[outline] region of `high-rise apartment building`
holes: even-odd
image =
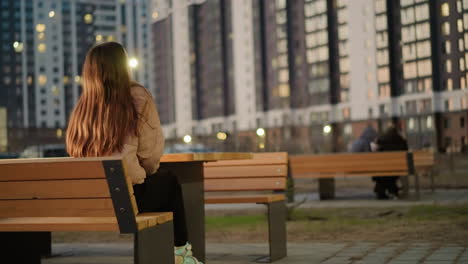
[[[289,142],[293,151],[342,151],[370,121],[382,130],[392,118],[402,118],[405,133],[413,147],[444,147],[454,144],[460,146],[466,143],[467,75],[466,54],[468,10],[467,1],[459,0],[369,0],[343,1],[325,0],[265,1],[255,0],[235,2],[228,0],[182,1],[167,9],[169,1],[159,0],[154,7],[166,10],[173,22],[167,34],[184,43],[174,43],[170,51],[175,59],[172,65],[167,64],[158,66],[164,68],[168,66],[173,69],[174,91],[165,93],[171,95],[175,104],[162,106],[174,115],[165,122],[166,134],[171,138],[180,138],[186,134],[203,138],[212,137],[221,130],[236,135],[251,135],[259,127],[267,128],[266,148],[292,150],[284,143]],[[157,91],[166,89],[156,82]],[[207,8],[211,10],[210,14],[203,13]],[[165,23],[164,17],[158,23]]]
[[[7,111],[7,125],[10,131],[9,135],[20,139],[37,128],[45,129],[40,133],[46,133],[47,129],[55,133],[55,129],[65,128],[69,116],[81,92],[81,72],[86,53],[93,45],[106,41],[118,41],[125,46],[130,57],[137,59],[139,65],[132,70],[135,79],[154,92],[152,49],[152,35],[151,24],[153,20],[149,1],[144,0],[3,0],[0,3],[0,37],[1,41],[0,60],[0,107],[5,107]]]

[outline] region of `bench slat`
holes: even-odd
[[[46,199],[69,198],[110,198],[109,188],[106,179],[86,179],[84,180],[60,180],[38,181],[23,181],[3,182],[0,185],[0,200],[10,199],[8,200],[17,199]]]
[[[346,165],[326,166],[321,166],[309,164],[291,164],[291,171],[293,174],[300,171],[319,172],[341,172],[350,173],[357,172],[355,173],[362,172],[377,172],[400,171],[407,171],[407,167],[406,164],[402,165],[389,162],[389,164],[358,164],[351,166]]]
[[[20,160],[23,162],[3,164],[0,163],[0,181],[23,181],[46,180],[75,179],[90,179],[105,178],[104,171],[102,165],[102,161],[98,160],[71,161],[69,158],[65,158],[58,162],[46,162],[59,159],[42,159],[46,161],[26,163],[25,160]]]
[[[53,232],[58,231],[119,231],[119,226],[115,217],[21,217],[19,218],[0,218],[0,231],[49,231]],[[172,213],[147,213],[136,216],[137,225],[139,230],[159,224],[161,224],[172,220]]]
[[[273,153],[254,153],[252,159],[240,160],[225,160],[213,162],[208,162],[203,165],[206,167],[230,166],[238,166],[257,165],[261,165],[288,164],[288,154],[285,152],[275,152]]]
[[[97,217],[115,216],[112,200],[109,198],[99,198],[97,199],[55,199],[33,200],[0,200],[0,217],[82,217],[86,216]]]
[[[238,196],[217,196],[205,197],[205,203],[209,204],[213,204],[240,203],[271,203],[277,201],[281,201],[285,200],[285,196],[281,194],[276,194],[274,195],[260,195]]]
[[[212,167],[205,167],[204,172],[204,178],[231,178],[254,177],[272,177],[276,176],[281,177],[287,177],[287,165],[260,165],[258,166],[246,165],[244,166],[234,166]]]
[[[386,172],[364,173],[349,173],[349,172],[345,174],[341,173],[315,173],[307,171],[304,171],[299,173],[295,171],[294,178],[337,178],[358,177],[371,177],[378,176],[382,177],[389,176],[407,176],[408,171],[394,172]]]
[[[255,178],[233,179],[205,179],[204,185],[206,192],[227,191],[253,191],[276,190],[284,190],[286,185],[286,178],[272,177],[262,177],[260,178]]]

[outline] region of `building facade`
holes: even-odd
[[[221,146],[216,137],[219,132],[228,133],[234,143],[228,145],[234,149],[269,150],[287,150],[293,152],[317,152],[344,151],[369,123],[382,131],[395,118],[400,119],[407,139],[413,148],[431,148],[443,151],[460,151],[467,142],[468,131],[465,123],[467,118],[467,40],[468,0],[399,0],[358,0],[354,1],[314,0],[237,1],[227,0],[179,1],[168,7],[168,1],[159,0],[153,5],[154,10],[165,10],[166,15],[157,22],[161,24],[168,19],[172,19],[172,29],[165,32],[177,41],[169,51],[174,59],[171,65],[159,65],[174,69],[173,84],[154,83],[157,91],[173,86],[173,104],[160,107],[173,109],[171,118],[162,117],[167,137],[177,143],[185,134],[211,146]],[[266,136],[255,136],[257,128],[266,129]]]
[[[60,141],[64,132],[56,131],[66,128],[68,118],[81,92],[81,71],[87,51],[94,45],[107,41],[118,41],[125,46],[130,57],[136,58],[139,64],[133,71],[134,78],[154,92],[153,67],[152,31],[151,26],[153,20],[151,12],[151,2],[144,0],[103,0],[97,1],[81,0],[1,0],[0,36],[1,40],[0,69],[0,107],[6,108],[8,134],[14,147],[15,143],[26,139],[23,145],[31,138],[37,139],[41,137],[32,134],[49,134],[51,139]]]

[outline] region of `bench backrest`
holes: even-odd
[[[410,168],[408,161],[413,157],[404,151],[398,151],[396,152],[357,153],[348,153],[317,155],[300,155],[290,156],[290,167],[293,177],[298,178],[325,178],[329,177],[358,175],[365,176],[396,176],[407,175]]]
[[[205,187],[205,192],[236,191],[257,191],[284,190],[286,187],[286,179],[288,172],[288,154],[285,152],[276,152],[272,153],[254,153],[252,159],[244,160],[230,160],[211,162],[205,163],[204,167]]]
[[[0,161],[0,218],[27,217],[116,217],[121,233],[132,233],[137,229],[135,216],[138,212],[132,186],[124,175],[123,165],[121,160],[113,158],[45,158],[43,159],[30,159],[4,160]]]
[[[413,152],[414,160],[415,167],[419,170],[422,170],[427,171],[432,169],[434,165],[435,161],[434,155],[435,154],[430,151],[421,150]]]

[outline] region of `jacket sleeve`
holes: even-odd
[[[141,87],[135,93],[131,93],[136,101],[135,105],[140,116],[139,120],[137,157],[140,164],[144,169],[147,175],[151,175],[155,173],[159,167],[160,159],[163,154],[165,140],[163,134],[159,116],[154,100],[150,93],[145,88]]]

